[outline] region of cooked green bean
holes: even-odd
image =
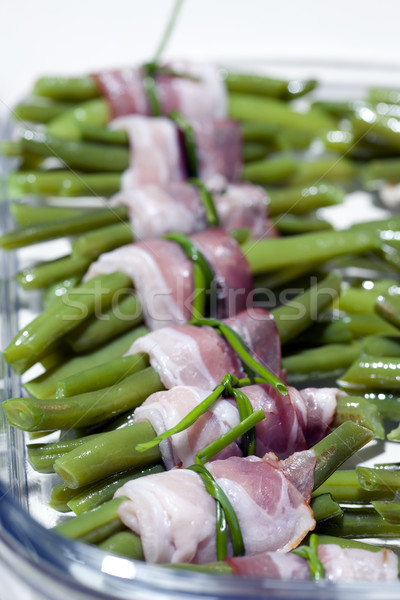
[[[301,215],[311,212],[319,208],[339,204],[343,202],[345,196],[344,192],[340,187],[325,183],[308,187],[290,187],[278,190],[269,190],[269,202],[268,206],[270,216],[274,216],[288,212],[292,214]]]
[[[300,234],[318,231],[332,230],[333,226],[327,221],[317,217],[300,217],[292,215],[279,215],[272,219],[275,226],[281,234],[288,235]]]
[[[63,296],[71,289],[75,287],[80,283],[82,278],[79,274],[75,276],[69,277],[62,280],[49,285],[43,292],[42,299],[44,308],[47,308],[50,304],[56,300],[61,296]]]
[[[310,505],[313,511],[315,520],[318,522],[327,520],[328,519],[336,519],[342,517],[343,513],[342,509],[338,503],[332,499],[332,497],[329,493],[325,493],[316,496],[311,499]]]
[[[375,311],[375,302],[379,295],[388,291],[393,286],[397,283],[391,279],[384,279],[372,282],[370,281],[364,283],[361,287],[350,287],[343,289],[338,299],[337,304],[340,309],[341,310],[348,313],[354,313],[373,314]]]
[[[56,397],[59,399],[93,391],[111,386],[122,380],[125,377],[143,369],[149,366],[149,360],[146,354],[140,353],[130,355],[107,362],[107,368],[102,364],[76,374],[70,376],[58,382],[57,386]]]
[[[400,287],[392,288],[396,290],[396,294],[390,290],[387,291],[389,292],[378,297],[376,301],[375,308],[378,314],[390,323],[399,329],[399,335],[400,333]]]
[[[33,468],[40,473],[50,473],[54,472],[54,463],[56,459],[85,443],[95,436],[93,435],[70,440],[60,441],[52,443],[34,444],[28,444],[27,449],[28,459]]]
[[[375,335],[394,335],[398,334],[398,330],[392,325],[376,314],[350,314],[342,318],[348,326],[354,337],[356,338]]]
[[[113,207],[113,209],[98,209],[65,219],[59,220],[44,224],[38,224],[14,230],[4,234],[0,238],[0,246],[8,250],[17,248],[47,240],[70,235],[74,235],[123,221],[127,219],[127,211],[125,207]]]
[[[334,500],[339,503],[350,504],[369,504],[372,500],[393,498],[394,493],[384,490],[365,490],[360,484],[357,474],[355,470],[339,470],[330,476],[317,490],[313,492],[313,497],[323,494],[329,493]]]
[[[394,470],[377,468],[365,467],[357,467],[356,471],[359,482],[362,487],[367,490],[370,491],[376,490],[388,492],[394,495],[400,488],[400,473]]]
[[[117,247],[134,242],[134,235],[131,226],[127,223],[119,223],[90,232],[77,238],[72,245],[73,254],[83,257],[96,257]]]
[[[47,123],[51,120],[61,115],[66,111],[71,109],[71,105],[66,102],[55,102],[49,99],[37,97],[17,104],[13,110],[13,118],[22,121],[28,121],[38,123]]]
[[[131,285],[130,278],[121,273],[117,272],[110,275],[101,275],[94,278],[78,287],[71,290],[57,301],[52,304],[16,335],[4,352],[7,362],[20,364],[33,359],[37,360],[46,353],[47,349],[64,335],[75,328],[96,310],[101,310],[110,305],[117,291],[124,288],[129,289]]]
[[[34,397],[41,399],[51,398],[56,396],[56,391],[58,382],[74,374],[80,373],[109,361],[116,359],[126,353],[136,339],[150,332],[146,327],[139,327],[120,336],[106,345],[88,353],[80,356],[68,358],[65,362],[58,367],[47,372],[24,384],[25,390]]]
[[[80,215],[86,214],[86,209],[51,205],[41,205],[18,202],[13,202],[10,206],[10,211],[20,227],[32,226],[40,223],[42,224],[70,218]]]
[[[61,279],[67,279],[73,277],[82,277],[87,270],[91,262],[90,258],[77,256],[68,256],[58,259],[41,263],[25,269],[17,274],[16,279],[24,289],[28,290],[44,288],[53,283],[57,282]]]
[[[349,367],[360,355],[362,348],[361,342],[355,342],[348,344],[328,344],[324,346],[303,350],[293,355],[287,356],[282,359],[282,367],[288,370],[288,380],[291,382],[307,381],[308,378],[314,379],[319,373],[323,375],[332,372],[343,371]]]
[[[161,457],[158,445],[144,452],[136,452],[137,443],[144,443],[153,439],[156,435],[151,425],[147,420],[120,429],[100,434],[96,438],[64,455],[55,461],[54,468],[56,472],[68,486],[74,489],[100,481],[111,475],[133,468],[142,468],[155,465],[160,462]]]
[[[106,552],[132,559],[139,560],[144,560],[144,556],[141,542],[139,537],[130,531],[122,531],[109,537],[99,544],[100,549]]]
[[[47,431],[92,425],[104,421],[138,406],[151,394],[164,388],[157,373],[151,366],[127,377],[117,384],[108,388],[49,402],[35,398],[16,398],[8,400],[3,405],[7,419],[9,423],[26,431]]]
[[[400,390],[400,359],[395,357],[369,356],[362,356],[355,360],[354,362],[340,379],[339,383],[344,389],[359,390]]]
[[[400,534],[400,525],[388,522],[376,513],[371,513],[365,509],[355,510],[344,509],[342,518],[329,522],[325,521],[317,524],[316,529],[316,534],[324,534],[347,538],[376,538],[391,539],[398,538]]]
[[[380,516],[387,522],[400,524],[400,502],[397,500],[379,500],[377,501],[372,501],[372,504]]]

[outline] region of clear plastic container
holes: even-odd
[[[262,598],[286,600],[398,600],[400,596],[400,584],[339,584],[304,582],[286,582],[206,575],[149,565],[108,555],[96,548],[62,538],[49,530],[61,517],[47,506],[51,487],[57,482],[55,476],[36,474],[27,463],[24,434],[6,424],[2,413],[0,424],[0,597],[6,599],[41,600],[102,599],[159,600],[168,598],[197,599],[220,599],[243,600],[253,598]],[[241,63],[241,69],[257,70],[279,76],[297,77],[315,77],[321,81],[318,98],[361,98],[365,88],[372,85],[398,86],[398,69],[381,65],[351,65],[276,61],[272,63]],[[2,276],[0,289],[1,323],[1,342],[3,348],[23,323],[31,319],[40,310],[40,295],[35,293],[24,294],[13,281],[13,274],[27,263],[43,256],[62,254],[63,248],[51,241],[52,246],[42,245],[14,253],[0,254]],[[2,379],[0,389],[1,399],[17,396],[22,392],[20,382],[1,356]],[[376,462],[384,456],[385,460],[399,460],[400,454],[395,445],[387,446],[373,444],[361,454],[361,460]],[[1,225],[3,230],[10,229],[12,222],[5,202],[0,204]],[[340,217],[343,226],[354,217],[355,205],[350,203]],[[364,194],[357,202],[371,210],[371,219],[375,216],[368,194]],[[2,164],[2,169],[8,169],[9,165]]]

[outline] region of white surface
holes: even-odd
[[[400,84],[400,63],[398,33],[400,17],[400,3],[390,0],[382,0],[378,3],[368,0],[335,0],[318,2],[314,0],[287,0],[283,2],[268,0],[186,0],[177,26],[166,53],[167,57],[187,57],[201,59],[255,58],[259,59],[284,58],[323,60],[350,60],[371,63],[381,62],[399,66],[399,88]],[[99,68],[139,62],[152,57],[174,0],[71,0],[59,2],[48,0],[5,0],[0,21],[0,55],[2,59],[0,78],[0,114],[4,117],[18,98],[26,94],[36,77],[48,73],[83,73]]]

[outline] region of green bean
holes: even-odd
[[[54,472],[54,464],[55,460],[75,448],[87,442],[92,437],[98,437],[94,435],[75,439],[51,443],[35,444],[28,444],[27,449],[28,459],[33,468],[40,473],[50,473]]]
[[[95,484],[87,486],[82,490],[74,490],[74,496],[68,502],[69,509],[73,510],[76,514],[80,514],[94,508],[111,499],[117,489],[118,489],[127,482],[133,479],[147,475],[162,472],[166,469],[162,464],[156,464],[153,466],[139,469],[135,468],[111,476]],[[71,488],[64,487],[65,491]]]
[[[370,430],[349,421],[342,424],[314,446],[313,450],[316,457],[316,464],[314,472],[314,491],[352,455],[373,438],[373,434]]]
[[[131,226],[127,223],[118,223],[120,224],[111,225],[107,227],[102,227],[97,230],[88,233],[77,238],[72,245],[73,254],[82,257],[96,257],[117,247],[127,244],[132,243],[134,239],[134,235]]]
[[[375,405],[379,413],[383,419],[400,422],[400,403],[399,399],[392,394],[372,393],[371,392],[364,395],[369,402]]]
[[[327,113],[331,116],[335,118],[343,118],[351,116],[355,111],[357,109],[364,105],[364,102],[357,101],[337,100],[319,100],[312,103],[312,106],[322,110]]]
[[[72,375],[83,372],[89,369],[120,357],[127,352],[135,340],[148,333],[149,330],[145,327],[141,327],[120,336],[106,345],[88,353],[77,357],[71,357],[58,367],[47,372],[24,384],[25,390],[31,395],[40,399],[55,397],[58,382]]]
[[[317,231],[332,230],[333,226],[327,221],[317,217],[301,217],[290,215],[280,215],[272,219],[275,226],[280,233],[286,235],[290,235],[306,233]]]
[[[81,282],[82,276],[76,275],[51,284],[44,290],[42,298],[44,308],[46,308],[56,300],[60,297],[65,295],[69,290],[77,286]]]
[[[262,303],[265,299],[267,303],[266,308],[270,308],[270,299],[268,291],[283,287],[286,284],[295,280],[297,281],[300,277],[318,269],[320,263],[301,263],[271,272],[265,275],[259,275],[254,278],[255,296],[255,301]],[[245,240],[244,243],[249,240]]]
[[[54,342],[58,341],[61,337],[76,327],[96,310],[104,309],[109,306],[118,290],[131,287],[131,281],[126,275],[118,272],[109,275],[104,275],[96,277],[78,287],[73,289],[57,301],[52,304],[15,336],[4,352],[7,362],[18,364],[34,359],[38,360]]]
[[[19,229],[3,234],[0,238],[0,246],[7,250],[19,248],[28,245],[51,239],[70,235],[74,235],[116,223],[119,223],[127,218],[127,209],[124,207],[114,207],[111,211],[109,208],[95,210],[65,219],[43,224],[38,224]]]
[[[48,195],[57,195],[61,182],[67,177],[79,177],[81,174],[72,174],[68,171],[64,169],[56,169],[47,171],[19,171],[9,174],[8,181],[9,192],[12,197],[18,197],[23,194]]]
[[[278,98],[286,93],[288,86],[288,82],[283,80],[266,77],[253,74],[233,73],[227,70],[223,75],[226,86],[229,92],[254,94]]]
[[[46,130],[49,135],[53,135],[60,138],[73,139],[81,139],[81,123],[92,123],[96,125],[105,125],[108,121],[110,117],[110,112],[107,103],[100,99],[96,99],[87,101],[66,111],[57,117],[48,122]]]
[[[145,369],[127,377],[117,384],[108,388],[49,402],[35,398],[16,398],[8,400],[3,404],[7,420],[11,424],[26,431],[50,431],[60,429],[67,429],[79,426],[83,427],[102,422],[138,406],[151,394],[164,388],[157,373],[151,366]]]
[[[89,351],[105,343],[124,332],[133,328],[139,325],[143,322],[143,315],[141,305],[139,301],[134,293],[127,293],[117,304],[114,300],[112,307],[102,315],[100,319],[95,316],[87,320],[80,326],[65,337],[65,342],[70,346],[74,353],[78,354]]]
[[[343,518],[332,522],[326,522],[318,523],[315,530],[317,534],[333,535],[346,538],[375,538],[391,539],[398,538],[400,534],[400,525],[396,524],[390,523],[377,514],[374,514],[364,509],[359,510],[351,509],[344,509]]]
[[[121,173],[98,173],[92,174],[88,173],[78,177],[67,177],[62,181],[58,190],[58,194],[62,197],[91,196],[101,196],[108,197],[113,195],[120,191],[121,185]]]
[[[260,240],[256,244],[249,242],[242,245],[242,249],[251,267],[253,274],[263,273],[292,265],[298,262],[317,261],[321,262],[350,252],[361,253],[368,250],[381,248],[379,236],[376,232],[347,230],[345,231],[321,232],[298,235],[289,238]]]
[[[365,137],[368,139],[376,140],[396,150],[400,150],[400,121],[394,117],[389,115],[388,116],[380,114],[370,108],[362,108],[353,116],[351,120],[354,132],[356,137]]]
[[[375,405],[371,403],[363,397],[349,396],[344,396],[337,399],[337,404],[334,425],[338,426],[347,421],[351,421],[367,429],[371,430],[376,438],[381,439],[385,439],[385,432],[380,414]]]
[[[83,169],[83,171],[114,172],[121,172],[127,169],[129,165],[129,149],[127,148],[93,143],[68,140],[40,133],[26,132],[20,141],[23,151],[27,151],[43,157],[55,157],[65,162],[71,168]]]
[[[400,502],[397,500],[379,500],[377,501],[372,501],[372,504],[380,516],[386,521],[393,523],[400,524]]]
[[[318,489],[314,491],[312,496],[316,497],[320,495],[329,493],[334,500],[339,503],[352,504],[367,504],[377,499],[382,499],[393,498],[394,494],[386,490],[366,490],[360,485],[357,474],[355,470],[339,470],[330,476]]]
[[[325,493],[316,496],[311,500],[310,505],[313,511],[315,520],[318,522],[324,521],[328,519],[336,519],[342,517],[343,513],[342,509],[338,503],[334,501],[329,493]]]
[[[362,356],[356,360],[339,380],[339,384],[346,390],[359,390],[361,391],[370,389],[377,390],[400,390],[400,359],[395,357],[367,356]]]
[[[306,113],[301,114],[295,111],[289,106],[283,102],[272,98],[261,98],[249,95],[233,93],[229,95],[229,114],[231,118],[250,122],[255,121],[276,126],[304,132],[311,135],[319,135],[324,131],[334,129],[334,121],[328,116],[317,110],[311,110]]]
[[[363,353],[368,355],[383,356],[391,356],[400,357],[400,331],[398,336],[389,336],[375,335],[367,337],[363,341]]]
[[[263,144],[258,142],[250,142],[243,145],[243,160],[245,164],[250,163],[261,160],[270,152],[270,149]]]
[[[58,382],[56,394],[57,399],[59,399],[89,392],[112,386],[127,376],[148,367],[149,361],[148,356],[142,353],[133,354],[107,362],[107,368],[102,364],[76,374],[70,376]]]
[[[380,317],[375,314],[350,314],[342,318],[348,326],[354,337],[356,338],[375,335],[395,335],[399,332],[396,328]]]
[[[55,461],[54,466],[55,471],[69,487],[74,489],[98,482],[111,475],[133,468],[142,468],[155,465],[160,462],[161,457],[158,445],[144,452],[138,452],[135,447],[139,443],[144,443],[154,438],[156,434],[148,420],[120,429],[101,434],[95,439],[64,455]]]
[[[387,291],[397,283],[391,279],[384,279],[382,280],[364,282],[361,287],[350,287],[343,289],[337,301],[338,307],[341,310],[348,313],[373,314],[375,311],[375,303],[378,296]]]
[[[305,292],[299,295],[292,300],[273,310],[273,314],[278,330],[282,344],[286,343],[307,329],[320,312],[326,308],[339,293],[341,282],[341,277],[334,273],[332,273],[321,281],[312,286]]]
[[[144,556],[141,542],[139,537],[130,531],[122,531],[111,536],[99,544],[100,549],[106,552],[132,559],[139,560],[144,560]]]
[[[344,192],[340,187],[325,183],[308,187],[290,187],[279,190],[271,190],[268,192],[269,196],[269,202],[268,207],[270,216],[274,216],[288,212],[292,214],[301,215],[306,214],[319,208],[339,204],[343,202],[345,196]]]
[[[71,109],[71,104],[64,102],[57,102],[44,98],[37,97],[17,104],[13,110],[13,118],[22,121],[28,121],[38,123],[46,123],[62,114],[66,111]]]
[[[356,174],[356,169],[353,163],[348,159],[341,157],[335,157],[333,158],[322,158],[307,162],[299,162],[298,168],[289,179],[289,184],[293,186],[316,185],[322,181],[326,181],[335,183],[340,182],[349,182]]]
[[[326,322],[317,323],[311,327],[302,335],[301,340],[302,344],[314,346],[318,345],[333,344],[348,344],[354,340],[353,336],[347,323],[343,319],[339,319],[330,322]]]
[[[94,125],[93,123],[80,123],[80,129],[81,135],[83,140],[110,144],[125,145],[129,145],[129,136],[125,130],[113,129],[107,126]]]
[[[68,501],[73,499],[74,495],[76,494],[76,490],[73,490],[62,484],[58,484],[52,488],[51,493],[51,497],[49,502],[49,506],[55,510],[59,512],[65,513],[70,512],[70,508],[67,503]]]
[[[356,471],[359,482],[362,487],[367,490],[370,491],[376,490],[388,492],[394,495],[400,488],[400,472],[386,469],[366,467],[357,467]]]
[[[77,208],[60,206],[44,205],[34,205],[18,202],[13,202],[10,206],[10,211],[20,227],[32,226],[40,223],[42,224],[70,218],[85,214],[86,210],[83,208]]]
[[[67,256],[61,258],[25,268],[24,270],[17,274],[16,278],[18,282],[23,288],[27,290],[44,288],[55,282],[57,282],[61,279],[67,279],[73,277],[82,277],[87,270],[91,262],[90,258],[77,256]]]
[[[114,499],[89,512],[69,520],[53,528],[53,531],[71,539],[80,539],[89,543],[95,543],[101,541],[98,537],[94,538],[89,536],[102,528],[106,525],[111,525],[116,521],[120,521],[118,517],[118,509],[120,505],[126,498],[123,497]]]
[[[31,171],[11,173],[8,179],[9,188],[9,192],[12,197],[19,197],[24,194],[33,194],[41,196],[54,195],[58,195],[67,197],[72,196],[99,196],[97,195],[109,196],[119,191],[121,183],[121,173],[92,173],[72,172],[69,170],[61,169],[53,171]]]
[[[387,438],[390,441],[400,441],[400,424],[395,428],[393,429],[388,433]]]
[[[361,343],[357,342],[347,344],[328,344],[322,347],[318,347],[304,350],[296,354],[284,357],[282,361],[282,367],[288,370],[288,378],[290,382],[298,381],[307,381],[307,379],[313,379],[319,373],[326,374],[331,372],[342,371],[346,369],[359,357],[362,347]]]
[[[391,288],[396,291],[388,290],[388,293],[382,295],[378,297],[376,301],[375,308],[378,314],[390,323],[399,329],[399,335],[400,333],[400,287]]]
[[[391,104],[400,104],[400,91],[394,89],[377,87],[373,87],[368,90],[367,98],[370,102],[375,103],[379,103],[381,102]]]
[[[55,100],[70,101],[75,101],[80,102],[99,97],[99,92],[93,79],[89,76],[85,77],[42,77],[37,80],[34,85],[33,92],[34,96],[44,96]]]
[[[298,162],[292,157],[288,155],[283,155],[264,160],[253,162],[249,164],[245,164],[242,171],[242,175],[243,179],[252,181],[253,183],[266,184],[276,183],[286,179],[295,172],[298,167]]]

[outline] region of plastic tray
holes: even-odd
[[[32,470],[26,460],[25,435],[5,424],[3,412],[0,421],[0,572],[1,578],[0,597],[36,600],[52,600],[102,598],[149,599],[182,598],[186,599],[223,598],[242,600],[249,598],[327,600],[392,600],[400,598],[400,584],[339,584],[304,582],[284,582],[203,575],[154,566],[107,555],[96,548],[61,538],[47,529],[55,524],[62,517],[47,506],[51,488],[56,482],[56,476],[40,476]],[[241,69],[257,70],[282,77],[317,77],[321,82],[317,98],[361,98],[365,88],[372,85],[398,86],[398,69],[382,65],[353,65],[275,61],[271,63],[241,63]],[[13,253],[0,253],[1,274],[0,303],[2,314],[0,324],[1,343],[3,348],[19,328],[40,310],[40,295],[35,293],[24,294],[13,281],[13,276],[18,269],[40,258],[64,254],[66,242],[58,243],[52,242]],[[344,209],[330,211],[328,217],[345,227],[359,218],[361,205],[364,218],[378,218],[382,213],[374,207],[368,194],[353,193],[349,197]],[[371,464],[384,456],[385,460],[399,460],[400,454],[394,444],[371,443],[357,459]],[[18,395],[22,393],[20,381],[1,357],[2,380],[0,386],[0,400]],[[3,231],[13,226],[6,201],[0,204],[0,221]],[[10,164],[2,163],[3,173],[10,168]]]

